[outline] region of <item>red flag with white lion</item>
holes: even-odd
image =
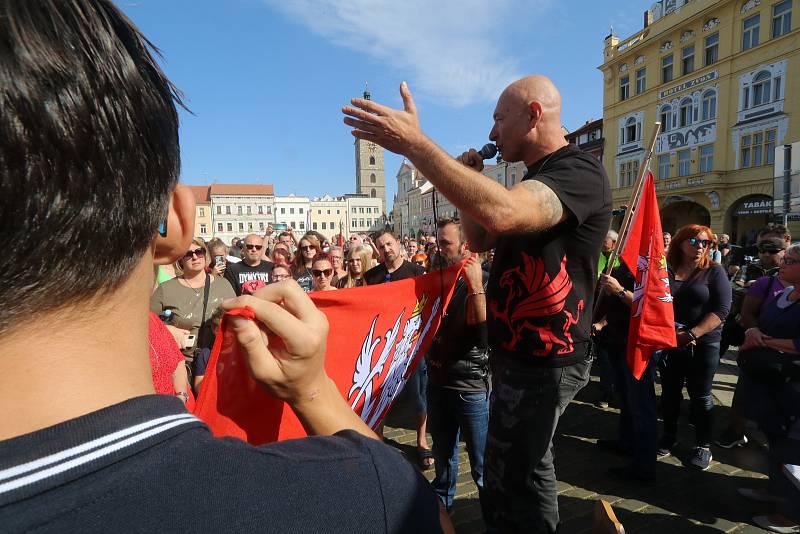
[[[324,367],[352,409],[373,429],[379,424],[424,355],[440,323],[461,269],[460,263],[445,270],[391,283],[309,294],[317,307],[326,314],[330,325]],[[303,427],[290,408],[281,401],[272,397],[250,377],[246,362],[240,354],[232,331],[226,327],[227,316],[234,314],[252,317],[248,310],[236,310],[224,316],[199,394],[194,414],[207,423],[215,435],[237,437],[256,445],[274,441],[306,436]],[[281,343],[271,337],[269,343]]]

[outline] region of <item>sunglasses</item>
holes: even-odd
[[[321,270],[316,269],[312,269],[312,273],[314,277],[321,277],[324,275],[326,278],[331,276],[333,272],[333,271],[334,270],[332,268]]]
[[[199,248],[200,249],[190,250],[184,255],[185,260],[186,259],[192,259],[193,256],[197,256],[199,258],[204,258],[206,253],[205,249]]]
[[[698,238],[694,237],[692,237],[687,240],[691,246],[695,247],[702,246],[703,248],[707,248],[712,244],[712,240],[704,239],[702,240]]]
[[[311,245],[307,245],[305,246],[301,246],[300,249],[304,251],[310,250],[315,248]]]
[[[246,248],[249,250],[256,249],[254,250],[258,251],[262,250],[263,246],[264,245],[246,244]]]
[[[416,261],[414,262],[416,265],[423,266],[424,266],[424,262],[422,261]]]

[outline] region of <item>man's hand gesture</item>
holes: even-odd
[[[353,128],[351,134],[357,138],[376,143],[393,152],[404,155],[408,155],[426,139],[420,128],[416,107],[411,94],[405,82],[400,85],[400,91],[404,107],[402,111],[382,105],[370,100],[355,98],[351,101],[352,106],[344,106],[341,111],[348,116],[344,118],[344,123]]]

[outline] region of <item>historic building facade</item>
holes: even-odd
[[[268,184],[213,184],[207,187],[210,204],[209,208],[211,220],[209,237],[217,237],[228,243],[235,237],[242,237],[250,233],[263,233],[268,225],[274,222],[273,208],[275,200],[273,186]],[[200,209],[205,206],[198,206],[198,216]],[[206,236],[201,231],[199,235]]]
[[[355,193],[381,199],[381,214],[386,213],[387,206],[386,197],[386,186],[384,168],[384,149],[375,143],[356,139],[355,144],[356,184]],[[362,97],[368,100],[372,97],[366,88]]]
[[[773,219],[773,180],[776,149],[800,139],[797,113],[800,109],[800,38],[798,27],[800,0],[659,0],[644,15],[644,29],[623,40],[612,34],[605,39],[603,61],[605,145],[604,164],[612,185],[615,205],[627,204],[656,120],[662,123],[651,162],[665,230],[672,231],[689,222],[709,224],[715,232],[730,233],[733,243],[751,242],[755,231]],[[794,233],[800,233],[795,222]]]

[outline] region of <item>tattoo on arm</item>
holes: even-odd
[[[536,209],[532,210],[536,218],[536,223],[532,224],[531,230],[542,230],[552,227],[561,222],[568,216],[569,211],[565,209],[561,201],[553,190],[543,183],[534,179],[522,181],[519,185],[527,190],[535,196],[537,200]]]

